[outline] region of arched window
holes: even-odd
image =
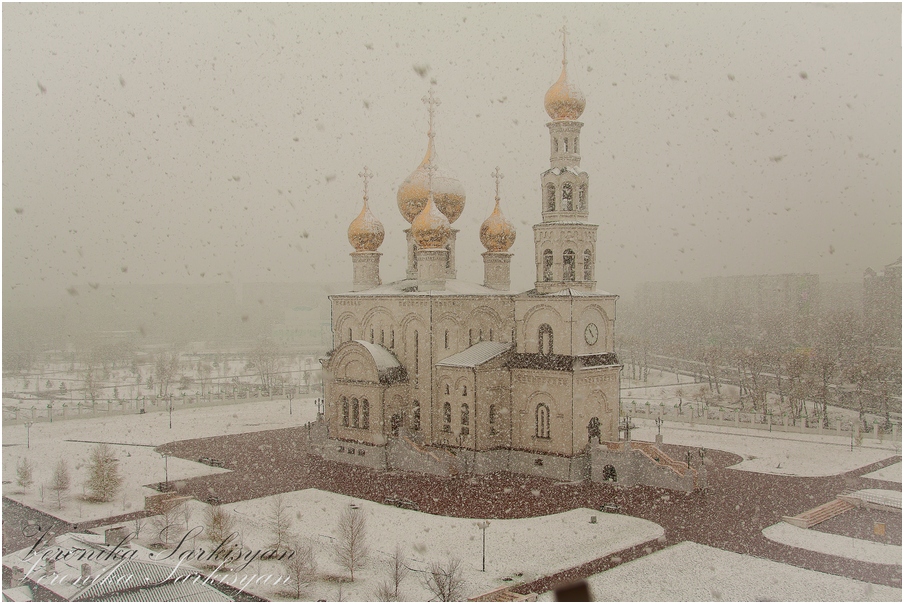
[[[552,281],[553,275],[553,252],[548,249],[543,251],[543,281]]]
[[[488,410],[488,421],[490,429],[490,435],[495,435],[499,433],[495,425],[497,417],[496,409],[495,405],[491,404]]]
[[[554,138],[553,140],[554,144],[554,152],[557,153],[559,152],[559,143],[558,138]]]
[[[579,147],[579,137],[577,136],[576,135],[573,141],[573,151],[576,155],[580,152]]]
[[[445,268],[448,269],[451,267],[451,244],[446,244],[445,248],[447,252],[446,257]]]
[[[445,349],[449,349],[449,331],[445,329],[444,339],[444,343]]]
[[[569,152],[569,142],[567,137],[565,138],[564,139],[564,152],[567,153]]]
[[[542,403],[537,405],[536,412],[536,436],[539,438],[543,438],[547,439],[550,438],[550,412],[549,407],[545,404]]]
[[[372,327],[370,330],[370,341],[373,345],[374,341],[374,330]]]
[[[469,329],[469,347],[474,345],[475,341],[474,339],[475,335],[473,329]]]
[[[546,186],[545,207],[545,211],[550,212],[555,211],[555,196],[556,196],[554,183],[548,183]]]
[[[352,427],[357,428],[359,427],[360,413],[359,402],[357,398],[352,398],[351,405],[351,415]]]
[[[385,332],[382,328],[380,331],[380,345],[382,346],[384,345],[385,337]]]
[[[462,396],[467,396],[467,385],[463,385],[462,392]]]
[[[586,197],[587,189],[586,185],[581,185],[579,189],[578,206],[578,211],[585,212],[587,211],[587,199]]]
[[[369,429],[369,402],[367,399],[363,399],[361,405],[361,428],[365,429]]]
[[[390,348],[394,348],[394,328],[391,328],[390,333]]]
[[[566,249],[563,253],[563,281],[575,281],[575,255],[574,251],[570,249]]]
[[[412,426],[413,431],[419,431],[421,427],[421,409],[418,401],[413,401]]]
[[[538,339],[538,349],[540,354],[549,355],[553,353],[553,332],[551,326],[547,324],[543,324],[539,326]]]
[[[573,211],[573,189],[571,183],[565,183],[562,188],[562,211]]]
[[[347,427],[349,426],[349,403],[348,399],[343,395],[340,399],[342,407],[342,426]]]
[[[461,435],[469,435],[469,424],[470,420],[469,407],[467,404],[462,404],[461,409]]]
[[[352,330],[350,327],[348,330],[348,341],[350,341],[353,339],[352,336]]]
[[[417,252],[417,246],[413,245],[412,249],[413,269],[416,270],[418,269],[416,250]]]
[[[588,249],[585,250],[583,255],[584,267],[583,266],[584,277],[583,277],[585,281],[591,281],[593,277],[593,259],[591,251]]]
[[[450,386],[451,385],[447,384],[445,386],[445,394],[448,395],[450,394]]]
[[[450,433],[451,431],[451,422],[452,414],[451,407],[450,403],[446,402],[443,406],[443,432]]]

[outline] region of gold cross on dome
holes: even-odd
[[[566,50],[567,36],[568,31],[567,30],[567,26],[563,25],[561,29],[559,30],[562,34],[563,59],[563,66],[567,64],[567,54]]]
[[[434,121],[435,107],[441,104],[441,102],[439,98],[435,96],[432,86],[428,91],[428,95],[422,98],[422,101],[428,106],[429,120],[428,136],[433,137],[434,135]]]
[[[362,178],[363,178],[364,182],[364,199],[367,200],[368,198],[368,184],[369,180],[373,177],[373,173],[369,170],[367,166],[365,166],[362,172],[357,175]]]
[[[500,172],[500,168],[497,166],[493,174],[490,175],[495,178],[496,184],[496,200],[498,201],[500,198],[500,180],[505,176]]]

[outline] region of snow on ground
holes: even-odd
[[[763,534],[766,538],[779,543],[803,549],[865,562],[894,565],[901,565],[902,555],[902,546],[885,544],[812,530],[800,528],[785,522],[781,522],[763,529]]]
[[[852,496],[864,495],[864,499],[871,500],[876,503],[885,503],[901,509],[902,495],[901,491],[897,491],[882,489],[863,489],[855,492]]]
[[[606,514],[584,508],[542,517],[508,520],[491,520],[486,532],[486,572],[481,571],[481,531],[472,519],[442,517],[351,498],[313,488],[284,494],[284,502],[293,521],[291,529],[295,535],[312,540],[315,544],[320,579],[307,590],[306,599],[338,600],[338,577],[347,577],[347,572],[334,561],[332,552],[340,510],[353,502],[361,508],[367,519],[367,531],[371,554],[367,567],[355,573],[355,582],[342,585],[342,599],[357,601],[373,600],[378,583],[386,577],[385,562],[399,544],[412,569],[421,570],[434,561],[445,561],[451,554],[462,562],[466,597],[472,597],[499,587],[533,580],[662,536],[664,530],[653,522],[617,514]],[[256,550],[272,542],[267,521],[275,496],[226,505],[239,521],[238,531],[246,545]],[[412,572],[402,587],[404,599],[411,601],[427,601],[433,596],[422,585],[420,572]],[[277,562],[262,562],[245,569],[250,573],[279,573],[280,568]],[[193,502],[195,519],[203,518],[204,504]],[[263,597],[277,597],[271,588]],[[590,516],[597,516],[597,524],[590,524]]]
[[[862,446],[854,446],[851,452],[849,438],[827,435],[771,432],[749,428],[695,425],[665,421],[662,427],[663,443],[722,450],[744,456],[744,461],[732,467],[736,469],[769,474],[800,476],[827,476],[847,472],[896,455],[895,443],[870,441]],[[631,418],[637,429],[632,430],[632,437],[638,440],[653,441],[657,431],[653,420]]]
[[[872,584],[727,551],[689,542],[683,542],[676,545],[588,578],[592,600],[602,601],[901,601],[902,589]],[[552,601],[553,593],[549,592],[541,596],[541,600]]]
[[[865,478],[870,478],[878,480],[901,483],[902,481],[902,466],[901,461],[897,463],[864,475],[862,476]]]
[[[173,412],[173,428],[169,428],[168,412],[157,412],[77,419],[33,424],[30,429],[30,446],[26,448],[26,427],[22,425],[3,425],[3,495],[71,522],[78,522],[136,511],[144,508],[144,496],[155,493],[141,485],[164,481],[167,476],[171,482],[226,471],[175,457],[165,458],[153,451],[153,447],[173,441],[289,427],[311,421],[317,416],[313,399],[293,400],[293,415],[288,415],[288,400],[258,401],[210,407],[180,409]],[[95,442],[111,443],[126,482],[113,502],[95,503],[83,500],[83,483],[87,476],[87,459]],[[71,478],[70,501],[61,510],[47,487],[59,458],[66,460]],[[26,491],[15,484],[16,466],[24,456],[34,465],[34,485]],[[44,484],[43,502],[40,493]]]

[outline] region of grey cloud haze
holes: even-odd
[[[590,220],[600,224],[598,280],[602,289],[628,295],[640,281],[757,273],[816,272],[834,279],[856,280],[868,264],[876,268],[899,257],[901,248],[901,9],[899,4],[784,5],[584,4],[428,5],[268,5],[7,4],[3,5],[3,297],[27,293],[59,299],[97,284],[351,280],[346,229],[361,207],[362,185],[357,175],[366,164],[375,174],[370,191],[371,208],[386,227],[381,276],[388,282],[404,275],[404,221],[396,208],[395,189],[424,157],[427,121],[423,98],[433,78],[441,100],[436,123],[439,162],[464,182],[468,202],[459,222],[459,279],[482,280],[478,227],[492,209],[495,165],[502,169],[502,208],[519,229],[512,271],[514,286],[529,287],[534,275],[531,225],[540,219],[539,174],[549,165],[543,96],[561,69],[560,25],[571,30],[569,71],[586,96],[581,166],[590,173]]]

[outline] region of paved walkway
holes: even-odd
[[[665,540],[607,556],[515,590],[546,589],[557,581],[584,577],[683,540],[873,583],[901,587],[901,567],[859,562],[775,543],[762,536],[762,529],[833,498],[843,490],[876,487],[876,482],[859,476],[902,460],[895,456],[848,473],[826,477],[798,477],[769,475],[729,469],[742,459],[734,454],[708,450],[708,490],[688,494],[650,487],[626,487],[588,482],[568,483],[505,473],[483,476],[446,478],[399,472],[382,473],[352,465],[328,461],[306,454],[306,429],[302,427],[168,443],[159,451],[194,461],[203,456],[222,460],[231,472],[185,480],[179,491],[202,500],[213,494],[226,503],[314,487],[380,503],[388,496],[404,497],[417,503],[422,511],[446,516],[484,518],[513,518],[546,515],[580,507],[597,509],[604,503],[617,503],[624,513],[658,523],[665,528]],[[675,459],[683,459],[686,448],[665,444],[664,451]]]

